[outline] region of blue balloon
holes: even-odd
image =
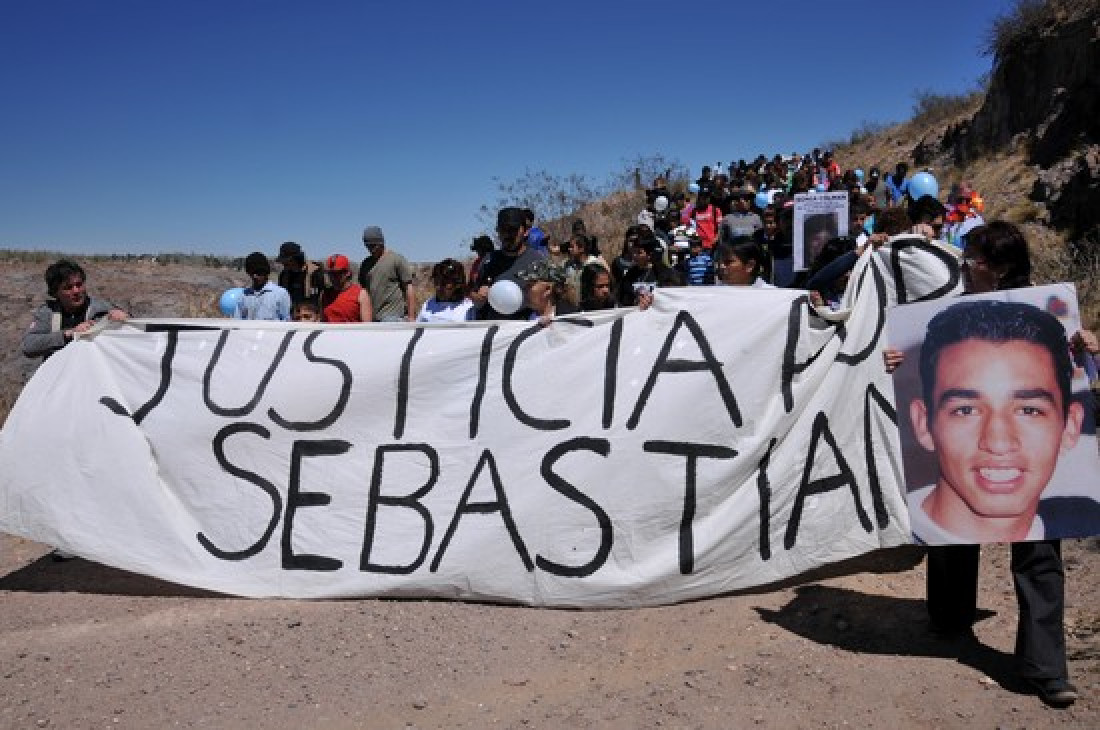
[[[864,171],[860,168],[854,169],[854,174],[858,181],[862,183],[865,176]]]
[[[235,287],[227,290],[222,294],[219,303],[219,310],[227,317],[233,317],[236,312],[238,304],[244,296],[244,288],[240,287]]]
[[[926,195],[937,197],[939,189],[938,184],[934,176],[927,172],[922,171],[913,175],[908,182],[908,195],[915,201]]]
[[[762,209],[766,208],[769,203],[769,198],[768,193],[763,191],[757,193],[755,197],[755,204],[757,208]]]
[[[696,183],[691,183],[688,187],[689,193],[696,194],[700,191],[700,186]]]

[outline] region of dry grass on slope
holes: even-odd
[[[985,219],[1007,220],[1023,226],[1033,250],[1034,282],[1041,283],[1071,281],[1076,284],[1085,325],[1096,329],[1100,323],[1100,253],[1086,254],[1075,259],[1070,256],[1065,235],[1043,224],[1048,214],[1045,207],[1028,199],[1039,168],[1028,163],[1028,150],[1024,144],[1013,145],[1001,151],[983,156],[962,167],[956,166],[950,154],[940,149],[940,143],[948,128],[972,117],[982,103],[982,95],[958,97],[954,111],[937,115],[916,115],[913,120],[883,129],[877,134],[858,139],[855,143],[837,146],[835,150],[841,168],[877,166],[885,174],[891,172],[899,161],[908,162],[911,171],[918,169],[914,159],[914,150],[920,142],[931,149],[929,164],[922,166],[933,173],[940,185],[942,200],[953,183],[965,181],[981,193],[986,203]],[[949,108],[947,104],[940,104],[941,112]]]

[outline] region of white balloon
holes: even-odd
[[[662,212],[667,210],[669,203],[668,198],[662,195],[657,197],[654,201],[654,209],[658,212]]]
[[[505,315],[511,315],[518,311],[524,304],[524,294],[519,285],[511,280],[503,279],[496,282],[490,287],[488,295],[489,304],[498,312]]]

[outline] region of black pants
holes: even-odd
[[[1048,541],[1012,543],[1011,548],[1011,567],[1019,609],[1019,616],[1015,651],[1021,676],[1037,679],[1068,678],[1064,631],[1064,571],[1060,553],[1060,541]],[[950,546],[929,546],[927,554],[927,605],[932,624],[938,629],[947,631],[967,629],[976,621],[978,573],[980,554],[978,545],[954,545]]]

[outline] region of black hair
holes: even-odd
[[[269,276],[271,271],[270,263],[266,255],[261,252],[254,252],[245,257],[244,266],[245,273],[252,275]]]
[[[631,246],[641,238],[643,231],[642,227],[638,224],[633,224],[627,228],[624,234],[623,251],[628,254]]]
[[[568,254],[573,243],[580,243],[584,255],[589,255],[592,247],[591,241],[588,236],[582,233],[574,233],[569,240],[563,247],[564,253]]]
[[[1018,340],[1042,346],[1050,353],[1062,399],[1063,417],[1067,414],[1071,399],[1071,380],[1073,369],[1069,347],[1064,328],[1055,316],[1031,304],[993,300],[979,300],[957,303],[939,312],[929,322],[925,339],[921,349],[919,365],[922,384],[922,395],[930,413],[934,408],[935,375],[940,355],[944,348],[972,339],[999,344]]]
[[[47,285],[48,295],[51,297],[56,298],[61,285],[71,276],[75,274],[80,276],[81,280],[86,280],[85,272],[80,265],[70,260],[62,259],[52,264],[46,269],[44,277]]]
[[[884,233],[889,236],[894,236],[903,233],[909,229],[910,225],[908,215],[905,210],[899,207],[891,207],[883,210],[875,216],[874,233]]]
[[[303,311],[307,310],[319,315],[321,314],[318,303],[312,299],[307,298],[295,302],[292,307],[292,315],[296,315]]]
[[[720,244],[716,249],[714,260],[719,267],[735,258],[744,263],[754,261],[757,265],[752,275],[767,279],[770,275],[768,258],[760,244],[753,238],[749,236],[736,236],[729,242]]]
[[[598,237],[593,235],[587,235],[586,237],[588,244],[587,254],[591,256],[601,256],[601,252],[599,245]]]
[[[910,204],[908,208],[908,213],[910,220],[913,224],[925,223],[929,223],[937,217],[945,215],[947,211],[946,207],[934,196],[925,194]]]
[[[851,218],[857,215],[870,215],[872,211],[872,206],[866,200],[862,194],[853,193],[850,202],[850,209],[849,213]]]
[[[967,234],[965,251],[976,254],[986,261],[987,266],[998,274],[997,290],[1025,287],[1030,284],[1031,265],[1027,241],[1022,231],[1014,224],[1004,221],[994,221],[985,225],[974,228]]]
[[[614,288],[614,280],[609,271],[601,264],[593,263],[583,266],[580,275],[580,288],[579,297],[581,309],[588,311],[613,308],[617,299]],[[608,280],[611,287],[608,298],[604,300],[596,300],[594,296],[594,288],[596,280],[602,274],[608,276]]]
[[[431,278],[434,285],[438,288],[444,283],[450,283],[454,285],[452,292],[454,298],[449,301],[462,301],[465,295],[466,279],[465,270],[461,263],[452,258],[446,258],[435,264],[432,269]]]
[[[513,230],[517,230],[526,224],[526,218],[525,211],[517,207],[503,207],[498,211],[497,218],[497,228],[506,227]]]
[[[856,250],[857,244],[854,235],[832,237],[825,243],[815,259],[809,271],[811,277],[823,269],[844,254]]]

